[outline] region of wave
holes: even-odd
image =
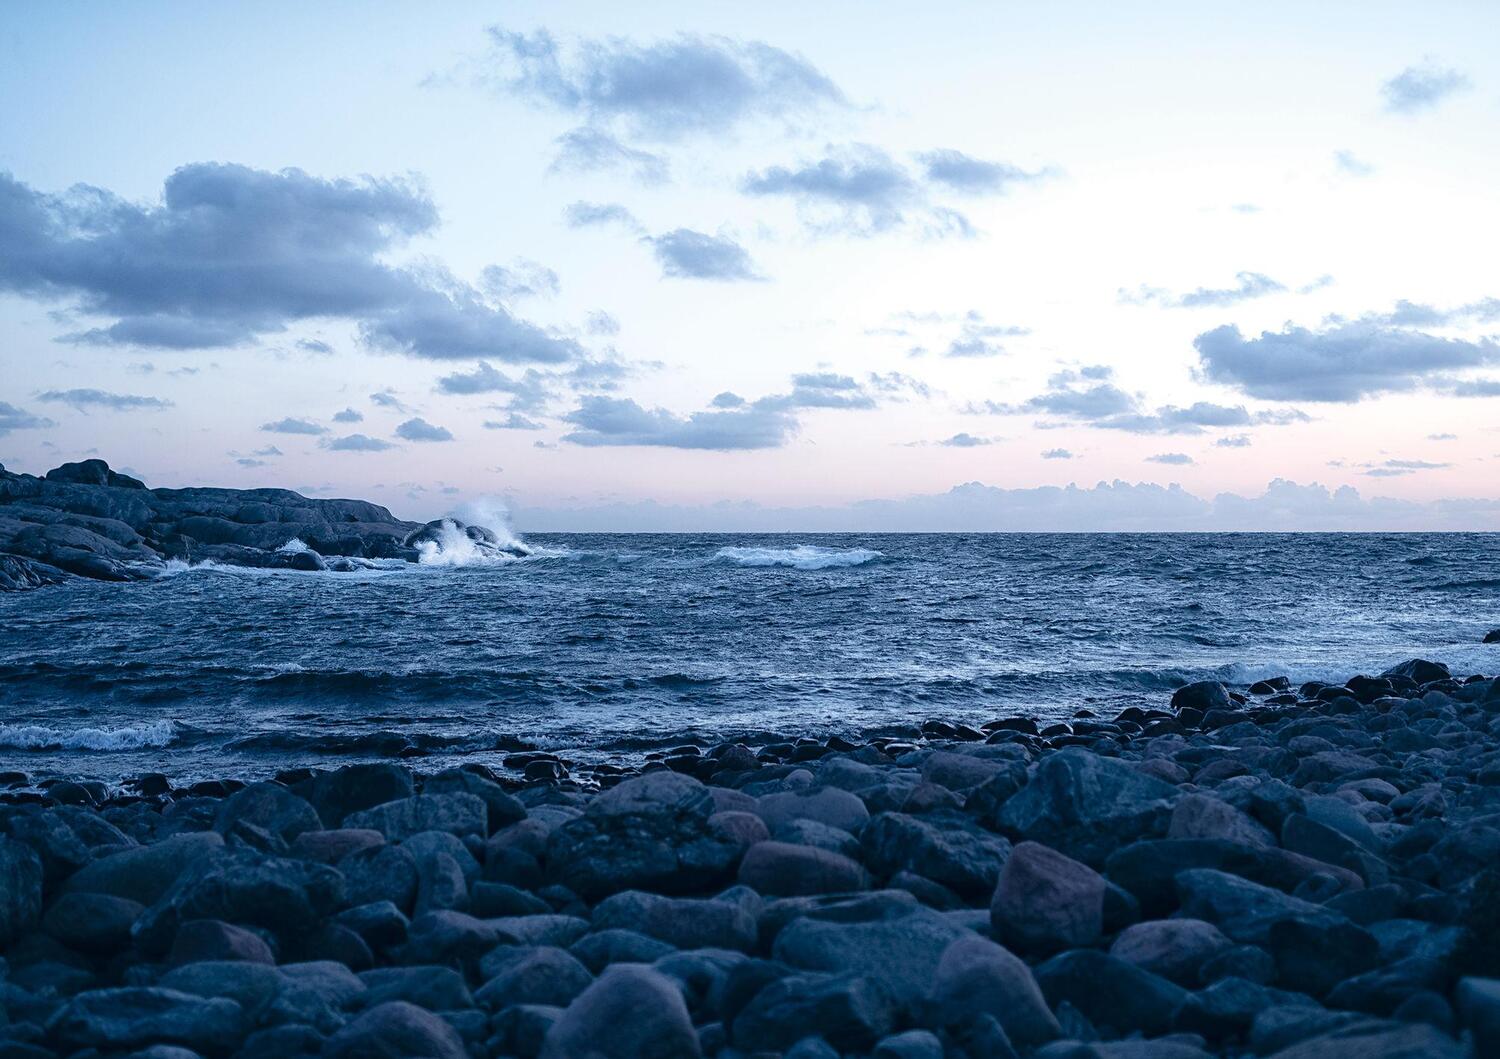
[[[791,548],[745,547],[724,547],[715,552],[715,560],[726,561],[742,567],[785,567],[803,570],[819,570],[831,568],[859,566],[882,559],[884,553],[866,548],[837,549],[807,545],[799,545]]]
[[[169,720],[161,720],[142,725],[109,729],[90,727],[71,729],[60,729],[42,725],[0,726],[0,747],[18,750],[42,751],[51,750],[121,751],[168,746],[177,736],[176,724]]]
[[[1500,588],[1500,578],[1474,578],[1476,579],[1456,580],[1447,581],[1419,587],[1423,591],[1457,591],[1477,589],[1493,589]]]

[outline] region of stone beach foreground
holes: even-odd
[[[680,748],[637,765],[579,767],[540,751],[427,776],[395,761],[174,789],[165,775],[142,776],[120,788],[7,774],[0,818],[0,1059],[58,1056],[225,1057],[520,1057],[625,1059],[678,1057],[1188,1059],[1205,1055],[1372,1059],[1500,1055],[1500,680],[1452,677],[1441,665],[1416,660],[1343,686],[1189,684],[1161,706],[1043,728],[1020,717],[973,727],[937,721],[868,737]]]

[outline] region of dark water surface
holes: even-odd
[[[679,742],[765,732],[812,734],[938,717],[978,722],[1012,712],[1061,718],[1084,706],[1107,712],[1130,704],[1161,705],[1180,682],[1212,676],[1239,683],[1277,674],[1339,680],[1420,655],[1449,663],[1457,673],[1500,671],[1500,646],[1481,646],[1484,631],[1500,625],[1500,536],[1494,535],[581,535],[534,537],[538,556],[497,564],[413,567],[344,575],[192,568],[132,586],[86,582],[0,598],[0,767],[111,778],[156,768],[178,777],[265,773],[290,764],[332,764],[419,748],[435,767],[454,758],[497,761],[510,737],[598,757]]]

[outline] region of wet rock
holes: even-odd
[[[1212,710],[1227,710],[1233,708],[1233,701],[1222,683],[1215,681],[1201,681],[1188,684],[1176,690],[1171,697],[1170,705],[1173,710],[1194,709],[1206,714]]]
[[[795,820],[809,820],[852,833],[858,832],[870,815],[863,801],[853,794],[835,787],[826,787],[818,790],[784,792],[764,795],[757,800],[754,811],[773,833],[782,825]]]
[[[1408,680],[1420,685],[1432,682],[1450,679],[1452,675],[1448,667],[1444,664],[1421,659],[1411,659],[1385,670],[1380,676],[1387,678],[1395,678]]]
[[[943,954],[953,941],[970,933],[940,915],[917,907],[904,914],[872,905],[865,914],[872,918],[854,918],[862,912],[851,910],[837,920],[805,916],[795,919],[778,932],[771,952],[775,958],[798,969],[861,975],[885,989],[898,1004],[909,1007],[927,994]]]
[[[607,966],[614,963],[652,963],[676,950],[670,944],[634,931],[619,929],[607,929],[593,932],[580,938],[568,950],[593,973],[598,974]]]
[[[361,999],[368,1007],[395,1001],[403,1001],[432,1011],[454,1011],[472,1008],[475,1004],[462,975],[450,967],[423,965],[374,969],[360,974],[359,979],[367,988]]]
[[[558,827],[548,839],[546,856],[548,877],[566,884],[589,901],[631,888],[667,894],[700,891],[728,882],[742,851],[736,839],[709,826],[709,817],[716,811],[712,795],[703,784],[683,774],[660,770],[628,780],[594,798],[583,815]]]
[[[635,965],[613,966],[569,1004],[546,1037],[541,1054],[543,1059],[696,1059],[701,1053],[697,1036],[680,992],[670,980],[652,969]]]
[[[863,867],[851,859],[819,848],[774,841],[759,842],[746,851],[739,867],[738,881],[761,894],[772,896],[799,896],[867,889],[870,884],[869,875]]]
[[[1269,829],[1232,805],[1218,798],[1200,794],[1190,794],[1179,799],[1172,812],[1167,833],[1168,839],[1222,839],[1250,846],[1267,847],[1276,845],[1276,839]]]
[[[1462,1059],[1465,1051],[1454,1039],[1429,1026],[1362,1021],[1274,1052],[1270,1059],[1418,1059]]]
[[[488,825],[485,833],[490,834],[525,818],[526,814],[525,806],[516,798],[506,792],[499,784],[462,769],[450,769],[433,776],[424,783],[423,793],[427,795],[462,793],[478,796],[486,805]]]
[[[318,829],[301,832],[290,844],[289,851],[292,856],[333,865],[352,853],[384,844],[384,836],[372,829]]]
[[[1098,756],[1080,749],[1067,749],[1043,758],[1029,783],[1006,802],[999,815],[1001,826],[1020,837],[1041,843],[1093,866],[1101,865],[1111,852],[1129,842],[1164,831],[1178,792],[1174,786],[1142,774],[1123,762]]]
[[[999,876],[990,909],[992,927],[999,938],[1022,951],[1045,953],[1094,944],[1103,933],[1106,880],[1091,868],[1036,842],[1022,842],[1014,848]]]
[[[943,951],[933,976],[930,997],[936,1015],[943,1025],[958,1025],[976,1014],[988,1014],[997,1019],[1010,1039],[1024,1047],[1036,1046],[1055,1039],[1061,1032],[1027,964],[1000,945],[976,935],[958,937]]]
[[[462,1059],[467,1059],[467,1053],[459,1036],[443,1019],[410,1003],[392,1001],[379,1004],[360,1015],[328,1039],[321,1054],[328,1059]]]
[[[244,1017],[239,1005],[228,999],[209,999],[168,989],[130,987],[83,992],[68,1002],[47,1026],[48,1036],[62,1046],[74,1049],[91,1048],[124,1050],[162,1044],[175,1044],[212,1054],[222,1053],[245,1034]]]

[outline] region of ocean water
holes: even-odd
[[[585,758],[627,757],[680,742],[860,731],[935,718],[981,722],[1005,714],[1064,719],[1083,707],[1105,715],[1127,705],[1164,706],[1173,688],[1190,679],[1344,679],[1419,655],[1448,663],[1456,673],[1500,672],[1500,646],[1479,643],[1500,621],[1500,535],[1112,535],[979,534],[973,535],[576,535],[532,537],[535,555],[496,563],[471,553],[353,575],[175,567],[156,579],[128,586],[78,581],[54,589],[0,596],[0,767],[113,779],[156,768],[178,778],[265,774],[290,765],[327,765],[404,753],[435,769],[459,759],[496,763],[521,742]]]

